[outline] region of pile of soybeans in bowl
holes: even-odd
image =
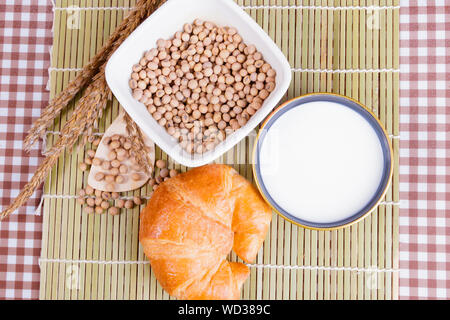
[[[275,87],[276,72],[264,59],[263,55],[252,45],[246,45],[235,28],[218,26],[211,22],[196,19],[192,24],[186,24],[168,40],[160,39],[156,42],[157,47],[145,52],[139,63],[134,65],[129,83],[133,98],[144,104],[149,112],[160,125],[165,128],[168,134],[178,141],[181,147],[190,154],[202,154],[212,150],[234,132],[245,125],[249,120],[261,107]]]

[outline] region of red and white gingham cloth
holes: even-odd
[[[400,122],[401,133],[400,156],[400,186],[402,205],[400,213],[400,299],[433,298],[450,299],[450,0],[402,0],[400,15],[401,43],[400,59],[401,63]],[[50,94],[44,89],[48,79],[49,51],[52,40],[52,9],[50,0],[2,0],[0,7],[0,203],[3,207],[9,204],[32,174],[41,158],[37,148],[30,155],[22,151],[22,141],[32,122],[47,103]],[[38,258],[40,254],[42,219],[34,214],[41,194],[37,194],[17,213],[0,223],[0,299],[38,299],[39,275]]]
[[[402,204],[400,223],[400,296],[406,299],[429,298],[450,299],[450,0],[415,0],[401,1],[402,6],[400,18],[400,59],[401,63],[400,90],[400,129],[401,133],[400,156],[400,197]]]
[[[48,79],[48,71],[50,57],[49,50],[52,43],[52,22],[53,16],[50,1],[44,0],[1,0],[0,5],[0,204],[3,209],[11,203],[36,169],[40,159],[40,152],[38,146],[29,154],[22,150],[22,142],[33,121],[37,118],[49,99],[49,93],[45,90]],[[0,222],[0,299],[38,299],[40,271],[38,264],[40,252],[42,229],[42,217],[34,215],[42,191],[38,191],[28,202],[28,203],[5,221]]]

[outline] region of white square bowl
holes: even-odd
[[[188,167],[196,167],[212,162],[230,149],[251,132],[271,111],[281,99],[288,88],[291,80],[291,68],[288,61],[278,47],[256,22],[232,0],[168,0],[136,29],[115,52],[108,61],[106,68],[106,80],[113,93],[125,110],[143,131],[147,135],[164,151],[177,162]],[[219,25],[235,27],[247,45],[253,44],[277,73],[276,78],[276,88],[265,101],[263,105],[249,120],[247,124],[229,136],[212,150],[201,155],[192,155],[183,150],[177,141],[167,133],[165,129],[158,124],[147,110],[145,105],[133,99],[129,81],[132,70],[132,66],[138,62],[146,51],[156,46],[156,41],[161,38],[169,39],[187,23],[191,23],[197,18],[213,22]]]

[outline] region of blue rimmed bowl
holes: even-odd
[[[288,101],[280,106],[270,114],[262,124],[254,146],[253,155],[253,172],[257,186],[264,199],[268,202],[272,209],[284,218],[295,224],[309,229],[320,230],[333,230],[343,228],[355,223],[363,219],[368,215],[380,204],[386,193],[392,180],[393,168],[392,148],[388,134],[379,120],[372,112],[363,105],[357,101],[347,97],[335,94],[327,93],[316,93],[302,96]],[[295,108],[299,108],[303,105],[312,102],[325,102],[336,103],[340,105],[351,109],[363,117],[374,131],[379,140],[383,154],[383,170],[381,180],[375,193],[362,209],[355,213],[350,213],[348,218],[343,219],[331,222],[321,223],[304,220],[297,217],[283,209],[274,199],[270,194],[264,183],[261,173],[260,163],[261,147],[268,132],[276,121],[285,113]]]

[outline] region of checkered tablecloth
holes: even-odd
[[[400,294],[402,298],[450,298],[450,0],[444,0],[404,0],[400,16],[400,48],[401,75],[400,80],[400,128],[401,132],[400,157],[400,197],[403,201],[400,216]]]
[[[401,109],[400,123],[401,133],[400,170],[401,190],[400,233],[400,299],[432,298],[450,299],[450,0],[402,0],[400,13]],[[2,0],[0,5],[0,203],[2,207],[9,204],[32,174],[41,159],[38,147],[30,155],[22,151],[22,141],[32,122],[50,98],[45,88],[48,80],[49,52],[52,41],[52,8],[50,0]],[[23,208],[0,224],[0,299],[38,299],[39,275],[38,258],[40,254],[42,218],[34,214],[40,195],[39,191]]]
[[[52,41],[52,8],[49,0],[1,0],[0,5],[0,170],[0,204],[3,208],[13,201],[23,186],[31,177],[41,159],[38,146],[29,154],[22,150],[22,142],[33,121],[40,115],[41,108],[45,107],[50,95],[46,88],[50,56],[49,51]],[[34,299],[38,297],[40,271],[38,264],[41,242],[42,218],[34,214],[42,191],[37,191],[28,203],[6,221],[0,222],[0,299]]]

